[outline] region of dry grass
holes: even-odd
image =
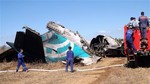
[[[9,70],[16,69],[16,67],[15,67],[17,64],[17,62],[11,61],[13,62],[8,62],[4,61],[3,63],[0,63],[0,70]]]
[[[40,72],[30,71],[26,73],[27,72],[9,73],[0,73],[0,83],[3,84],[150,84],[150,68],[135,68],[135,69],[123,67],[112,67],[114,68],[110,68],[99,70],[89,71],[83,72],[79,72],[69,73],[71,72],[66,73],[65,71],[51,72]],[[81,66],[75,65],[75,68],[85,69],[86,68],[97,68],[102,66],[106,66],[116,64],[125,63],[125,58],[106,58],[99,62],[99,63],[88,66]],[[60,62],[56,63],[52,63],[44,64],[39,63],[29,64],[26,65],[30,68],[43,69],[56,69],[65,68],[65,65]],[[16,67],[17,62],[8,62],[10,63],[5,62],[4,63],[0,63],[0,70],[2,70],[15,69]]]
[[[60,62],[56,62],[58,63],[46,63],[48,64],[42,63],[26,63],[27,68],[28,68],[31,69],[29,68],[40,69],[50,69],[48,70],[55,69],[64,68],[65,65]],[[9,70],[16,69],[17,64],[18,63],[13,61],[11,62],[6,62],[0,63],[0,70]]]
[[[98,80],[95,81],[95,84],[100,84],[98,83],[103,84],[150,84],[150,68],[135,68],[135,69],[123,67],[117,67],[109,69],[106,77],[103,78],[106,78],[102,81]]]
[[[116,64],[124,63],[125,58],[106,58],[102,60],[96,64],[95,64],[88,66],[75,65],[75,68],[79,68],[83,69],[90,68],[97,68],[102,66],[106,66]],[[65,68],[65,64],[62,63],[62,62],[59,62],[55,63],[46,63],[48,64],[42,63],[26,63],[26,65],[30,70],[31,68],[34,69],[32,68],[37,69],[46,69],[50,70],[55,69]],[[8,62],[4,61],[3,63],[0,63],[0,70],[17,69],[16,68],[17,62],[13,61],[12,62]]]
[[[64,63],[63,65],[62,62],[58,62],[56,63],[46,63],[48,64],[42,63],[37,63],[27,64],[28,68],[31,69],[29,68],[42,69],[49,69],[49,70],[53,69],[57,69],[64,68],[65,67]]]

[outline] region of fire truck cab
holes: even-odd
[[[147,29],[146,38],[147,36],[146,40],[142,40],[141,37],[140,31],[137,27],[137,29],[134,29],[133,40],[134,45],[137,50],[137,54],[133,54],[133,52],[128,52],[129,51],[127,47],[126,38],[126,34],[128,27],[127,29],[127,25],[125,25],[124,28],[124,52],[127,58],[127,66],[131,67],[144,66],[150,66],[150,29]],[[132,49],[130,50],[132,51]]]

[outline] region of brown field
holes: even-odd
[[[76,71],[73,73],[63,71],[65,70],[53,72],[48,72],[30,71],[29,69],[29,72],[17,72],[19,73],[13,72],[8,72],[0,73],[0,83],[3,84],[150,84],[150,68],[135,68],[133,69],[122,66],[120,67],[114,67],[97,70],[80,72]],[[95,64],[88,66],[74,65],[75,70],[80,69],[84,69],[99,68],[105,66],[113,65],[118,64],[125,64],[126,62],[126,58],[121,57],[117,58],[105,58],[96,64]],[[37,63],[31,64],[27,64],[27,67],[30,69],[44,69],[48,70],[59,69],[64,69],[65,67],[65,65],[60,62],[56,63],[42,64]],[[17,62],[8,62],[10,63],[5,62],[4,63],[0,63],[0,70],[15,70]],[[21,68],[19,69],[21,70]]]

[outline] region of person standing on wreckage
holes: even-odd
[[[139,18],[139,25],[141,36],[142,39],[140,40],[145,41],[146,39],[146,31],[149,26],[149,22],[147,16],[144,16],[144,12],[141,12],[141,16]]]
[[[68,72],[68,65],[70,65],[71,71],[72,73],[73,71],[73,66],[74,58],[74,54],[72,50],[71,51],[71,46],[68,47],[69,50],[67,51],[66,62],[67,62],[66,65],[66,72]]]
[[[24,57],[23,53],[23,49],[20,49],[20,52],[18,54],[18,64],[16,70],[17,73],[20,67],[21,64],[23,68],[23,71],[28,72],[28,70],[24,62],[23,56]]]

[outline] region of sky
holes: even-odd
[[[78,31],[85,39],[90,40],[100,34],[105,34],[110,36],[114,38],[123,38],[123,29],[124,25],[128,23],[130,19],[130,17],[134,17],[138,18],[140,15],[141,11],[144,11],[146,16],[150,17],[150,0],[0,0],[0,46],[2,45],[6,45],[6,42],[14,42],[16,33],[18,31],[23,31],[25,30],[21,28],[25,25],[35,30],[41,34],[42,34],[48,31],[46,28],[46,26],[49,21],[53,21],[60,24],[73,31]]]

